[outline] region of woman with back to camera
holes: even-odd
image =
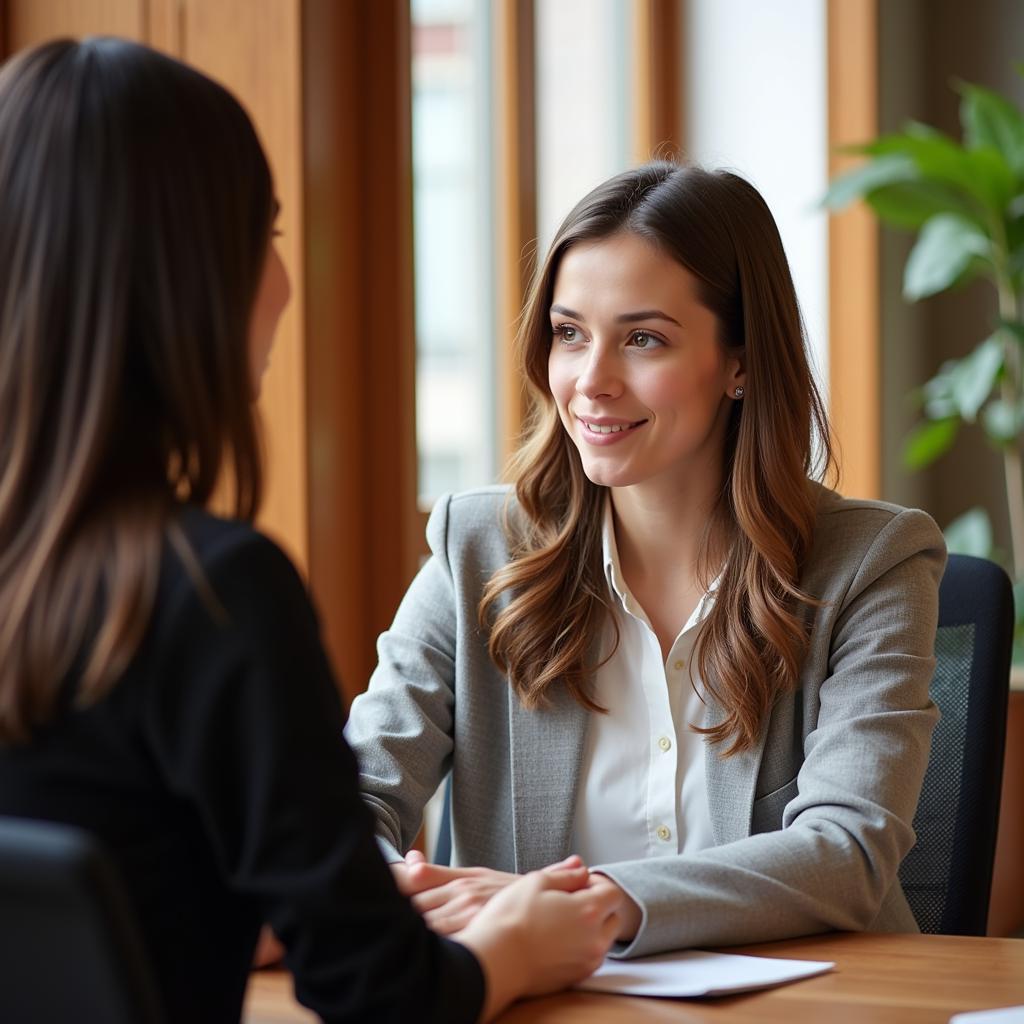
[[[586,889],[586,870],[576,863],[533,875],[451,941],[432,934],[396,888],[373,839],[370,817],[358,795],[353,757],[342,739],[342,710],[305,589],[285,555],[250,526],[261,492],[254,403],[289,286],[272,238],[276,205],[268,166],[248,117],[226,90],[186,66],[136,44],[110,39],[54,42],[16,56],[0,70],[0,814],[80,825],[101,838],[119,868],[138,916],[168,1021],[237,1022],[260,922],[268,919],[284,942],[299,998],[328,1021],[470,1021],[492,1016],[513,997],[569,984],[594,969],[612,939],[620,899]],[[229,468],[238,519],[218,519],[204,510],[225,470]]]
[[[360,760],[362,785],[399,883],[439,932],[458,929],[519,873],[575,851],[597,867],[590,884],[627,896],[616,953],[629,956],[682,947],[763,941],[832,929],[917,930],[896,873],[914,839],[911,827],[937,715],[929,695],[944,540],[928,515],[882,503],[846,499],[811,479],[832,464],[827,423],[808,365],[796,296],[775,222],[757,190],[736,175],[658,162],[620,174],[589,193],[565,219],[540,270],[521,322],[519,344],[535,407],[526,439],[512,466],[513,491],[494,487],[441,499],[427,528],[432,553],[379,645],[380,662],[367,692],[354,702],[346,732]],[[425,801],[450,768],[454,869],[430,865],[409,850]]]

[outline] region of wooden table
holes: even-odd
[[[836,968],[827,974],[771,989],[743,995],[694,1000],[643,999],[572,992],[517,1003],[499,1018],[501,1024],[690,1024],[715,1021],[730,1024],[799,1024],[825,1021],[836,1024],[945,1024],[955,1012],[1024,1004],[1024,940],[923,935],[892,935],[843,933],[726,950],[757,955],[836,961]],[[280,971],[255,973],[246,1004],[245,1024],[306,1024],[317,1019],[293,1001],[289,975]]]

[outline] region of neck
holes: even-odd
[[[627,580],[662,578],[670,575],[692,581],[696,577],[702,542],[718,499],[722,482],[721,468],[716,473],[693,474],[700,483],[691,487],[661,487],[650,485],[611,489],[611,497],[615,522],[616,543],[623,573]],[[717,571],[716,537],[711,535],[711,572]]]

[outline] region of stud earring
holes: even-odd
[[[742,386],[737,386],[734,390],[734,397],[737,399],[741,399],[744,397],[745,391]]]

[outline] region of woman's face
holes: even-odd
[[[698,300],[697,279],[679,263],[637,235],[624,232],[602,240],[576,244],[565,253],[556,274],[550,311],[552,336],[548,367],[549,386],[565,430],[579,451],[585,473],[593,483],[616,488],[661,483],[685,487],[695,473],[720,475],[726,430],[735,388],[746,382],[740,358],[728,355],[719,338],[717,318]]]
[[[283,262],[277,250],[275,241],[271,239],[250,321],[249,340],[249,360],[251,393],[254,401],[259,397],[263,375],[267,368],[279,319],[289,300],[291,292],[289,278]]]

